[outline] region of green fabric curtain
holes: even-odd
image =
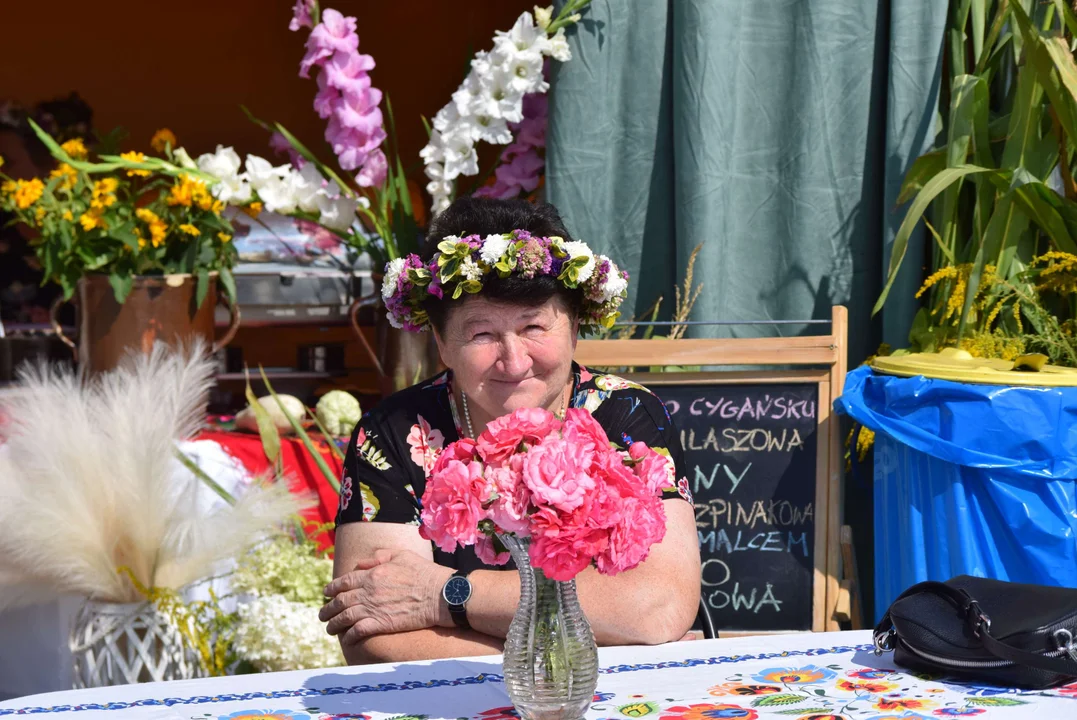
[[[797,0],[594,0],[570,38],[573,60],[555,66],[547,154],[547,198],[561,209],[570,230],[619,262],[634,278],[624,316],[641,316],[660,294],[667,317],[692,248],[703,242],[695,277],[706,285],[691,319],[731,321],[829,319],[831,304],[847,304],[850,310],[850,361],[855,363],[874,350],[881,337],[902,346],[912,317],[923,243],[913,242],[906,275],[895,288],[881,324],[869,318],[889,259],[889,244],[904,213],[894,203],[908,164],[932,142],[947,2],[935,0]],[[747,336],[780,331],[736,326],[724,328],[693,328],[695,335]],[[784,334],[808,331],[802,326],[785,326]]]

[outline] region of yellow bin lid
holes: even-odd
[[[871,364],[872,368],[881,373],[905,377],[923,376],[929,378],[968,383],[1016,386],[1077,386],[1077,369],[1047,364],[1047,356],[1040,354],[1023,355],[1012,361],[999,359],[978,358],[961,349],[948,348],[936,353],[919,353],[896,356],[877,357]]]

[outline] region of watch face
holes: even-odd
[[[465,604],[470,597],[472,591],[472,587],[470,582],[466,577],[455,576],[450,578],[444,587],[443,591],[443,595],[446,601],[450,605],[461,606]]]

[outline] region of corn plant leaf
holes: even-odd
[[[248,372],[245,367],[244,371],[245,379],[245,397],[255,417],[263,449],[269,464],[279,472],[279,465],[281,444],[279,432],[265,407],[260,403],[252,391]]]
[[[977,249],[966,285],[964,300],[958,325],[958,334],[957,341],[959,348],[961,339],[965,336],[968,318],[979,289],[984,267],[984,246],[982,241],[978,244]]]
[[[1012,11],[1012,16],[1016,22],[1023,40],[1027,63],[1035,71],[1036,79],[1050,99],[1051,105],[1066,133],[1071,137],[1077,137],[1077,107],[1074,103],[1075,97],[1070,88],[1071,81],[1077,90],[1077,68],[1073,68],[1073,61],[1067,50],[1064,54],[1066,58],[1059,57],[1057,49],[1052,52],[1050,39],[1042,37],[1033,24],[1029,16],[1019,3],[1014,3]]]
[[[907,250],[908,242],[913,230],[933,200],[956,182],[970,175],[978,174],[1007,176],[1006,172],[972,165],[964,165],[945,169],[927,182],[911,204],[893,242],[886,283],[872,311],[873,316],[881,310],[897,275]]]
[[[973,51],[973,59],[978,63],[983,54],[985,45],[986,19],[988,0],[972,0],[970,4],[970,10],[972,31]]]
[[[1077,212],[1072,203],[1041,182],[1022,172],[1020,168],[1014,175],[1014,183],[1012,189],[1017,204],[1042,231],[1048,235],[1058,250],[1077,255],[1077,248],[1071,230],[1077,230]]]
[[[983,243],[985,262],[992,262],[996,265],[999,276],[1004,278],[1008,277],[1009,261],[1013,257],[1018,241],[1029,225],[1029,217],[1017,207],[1013,194],[1008,192],[999,198],[986,229]]]
[[[177,447],[175,450],[175,455],[180,462],[193,474],[197,477],[216,494],[230,505],[235,505],[237,501],[235,497],[226,490],[203,470],[194,460],[184,453]]]
[[[1042,86],[1037,82],[1035,73],[1031,67],[1024,65],[1019,69],[1007,136],[1001,160],[1002,167],[1024,167],[1035,175],[1042,177],[1037,168],[1031,161],[1032,150],[1040,139],[1040,122],[1042,118],[1041,100],[1043,93]]]
[[[330,468],[297,418],[291,414],[274,390],[263,368],[259,367],[259,371],[264,384],[280,410],[301,440],[305,448],[317,465],[330,486],[339,494],[340,490],[340,483],[335,474]]]
[[[917,194],[930,179],[946,168],[947,158],[946,149],[939,149],[923,154],[915,159],[907,172],[896,201],[898,205],[904,204]]]
[[[1068,30],[1071,35],[1077,37],[1077,14],[1062,0],[1053,0],[1054,7],[1059,14]]]

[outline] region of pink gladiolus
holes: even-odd
[[[293,17],[288,28],[292,31],[297,31],[302,27],[313,28],[313,22],[311,14],[314,6],[315,0],[297,0],[293,9]]]
[[[388,162],[386,156],[380,149],[376,149],[369,155],[355,179],[358,185],[362,187],[374,187],[382,185],[385,181],[388,171]]]
[[[359,170],[356,181],[362,187],[373,187],[383,184],[387,176],[387,160],[379,147],[387,138],[380,106],[382,92],[373,87],[368,72],[376,66],[373,57],[358,52],[359,38],[356,32],[357,20],[353,17],[346,17],[336,10],[326,9],[322,14],[320,23],[314,27],[306,43],[306,53],[300,65],[300,77],[308,77],[312,67],[321,69],[317,77],[318,91],[314,100],[314,108],[321,118],[328,119],[325,138],[332,148],[341,168],[348,171]],[[295,23],[302,21],[297,4]]]

